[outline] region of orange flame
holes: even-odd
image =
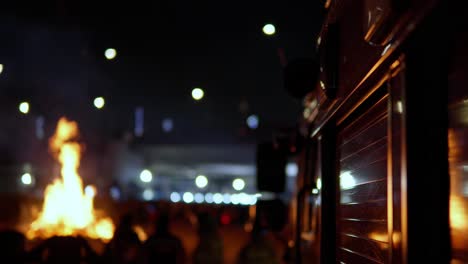
[[[49,140],[50,148],[60,163],[61,165],[61,178],[57,179],[46,187],[44,197],[44,201],[42,211],[37,219],[33,221],[27,233],[28,239],[33,239],[37,237],[46,238],[53,236],[85,235],[90,238],[107,241],[112,238],[114,231],[114,224],[110,218],[97,219],[94,209],[93,200],[93,196],[85,194],[83,190],[83,183],[78,173],[78,169],[80,164],[81,148],[80,144],[76,141],[79,134],[77,122],[69,121],[65,118],[61,118],[58,123],[55,135]]]

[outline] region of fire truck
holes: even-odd
[[[447,17],[447,2],[434,0],[329,0],[322,3],[326,13],[321,30],[316,40],[317,58],[291,61],[284,71],[285,88],[303,103],[303,114],[300,132],[302,138],[297,156],[299,168],[294,199],[291,203],[294,234],[295,263],[468,263],[468,124],[467,53],[466,23],[456,4],[451,5],[451,17]]]

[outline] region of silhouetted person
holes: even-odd
[[[278,255],[272,242],[268,236],[268,232],[263,214],[259,213],[256,218],[254,224],[253,229],[251,233],[251,238],[249,242],[241,251],[237,260],[237,264],[278,264],[280,263]]]
[[[223,247],[223,242],[218,230],[217,220],[208,213],[201,213],[198,217],[198,221],[199,225],[198,228],[199,242],[197,247],[195,250],[193,258],[193,264],[221,264],[224,262]]]
[[[145,244],[145,248],[147,251],[148,258],[148,262],[152,264],[154,263],[161,264],[181,264],[185,262],[185,252],[181,240],[175,236],[170,233],[169,228],[169,216],[167,213],[163,213],[156,219],[155,233],[147,240]]]
[[[25,236],[20,232],[13,230],[6,230],[0,232],[0,262],[5,264],[10,263],[24,263],[25,259]]]
[[[136,232],[132,229],[133,224],[133,220],[131,214],[127,214],[122,217],[111,241],[107,244],[102,257],[103,263],[130,264],[143,263],[143,256],[141,248],[141,243]]]
[[[94,263],[97,259],[97,255],[90,247],[86,240],[82,237],[60,236],[55,236],[46,240],[32,250],[29,254],[28,260],[35,262],[51,264],[67,263],[68,264]]]

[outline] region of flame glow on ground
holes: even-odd
[[[82,181],[78,173],[78,169],[80,164],[81,147],[77,140],[79,134],[77,122],[69,121],[65,118],[61,118],[58,123],[56,131],[50,140],[50,148],[55,157],[61,163],[61,177],[57,179],[45,188],[43,208],[38,217],[31,225],[27,233],[28,239],[41,238],[48,238],[54,236],[65,236],[82,235],[94,239],[100,239],[107,241],[112,238],[114,231],[114,225],[111,219],[107,217],[102,218],[98,218],[94,209],[93,201],[94,197],[84,193]]]

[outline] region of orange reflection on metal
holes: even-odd
[[[452,241],[452,248],[457,249],[464,249],[468,245],[468,241],[467,237],[468,233],[468,199],[464,198],[462,193],[463,179],[463,169],[461,169],[463,147],[460,141],[460,139],[466,135],[463,131],[451,129],[448,132],[449,154],[450,176],[451,187],[450,198],[450,222]]]

